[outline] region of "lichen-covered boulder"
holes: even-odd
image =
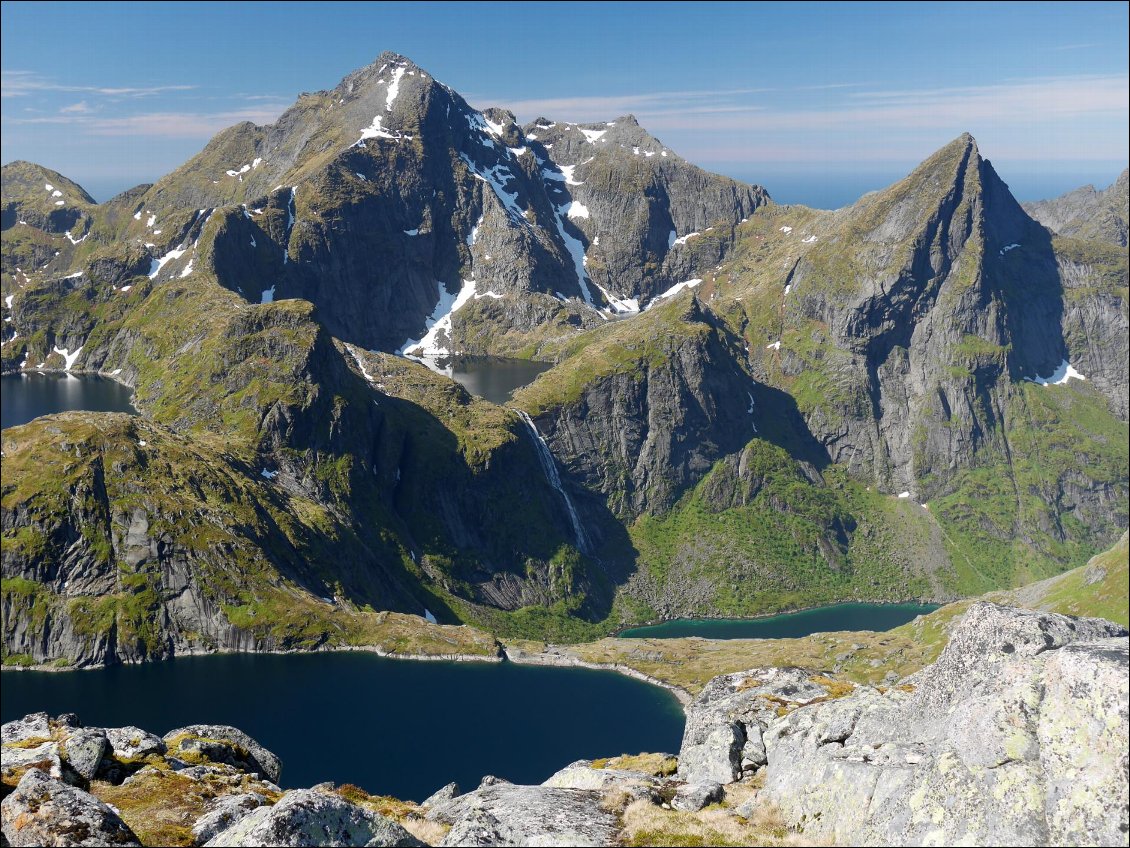
[[[38,769],[60,780],[64,777],[56,732],[47,714],[41,712],[28,715],[20,719],[4,723],[0,729],[0,749],[2,753],[0,765],[5,781],[9,784],[16,783],[28,769]]]
[[[591,760],[579,760],[561,769],[541,784],[546,787],[602,791],[611,787],[617,787],[634,796],[647,797],[652,790],[666,781],[637,770],[610,768],[596,768]]]
[[[106,733],[99,729],[77,729],[69,734],[62,744],[61,755],[71,769],[82,778],[88,781],[94,778],[100,767],[104,756],[110,748]]]
[[[446,846],[602,846],[614,843],[618,830],[616,816],[602,807],[602,793],[596,791],[510,784],[495,784],[479,788],[433,809],[426,818],[451,825],[451,829],[440,844]]]
[[[254,846],[417,846],[424,845],[397,823],[344,799],[335,793],[314,789],[288,792],[276,805],[259,807],[242,816],[230,826],[213,836],[205,845],[226,848],[250,848]]]
[[[50,717],[44,712],[30,714],[20,719],[4,723],[0,728],[0,744],[8,744],[26,741],[33,738],[44,740],[51,738]]]
[[[728,722],[712,729],[700,743],[691,745],[684,745],[680,752],[678,774],[683,780],[694,783],[712,782],[722,784],[732,783],[741,777],[740,755],[745,743],[745,735],[742,726],[736,722]]]
[[[864,687],[844,698],[797,709],[772,724],[763,735],[768,758],[763,794],[809,837],[860,845],[982,844],[1021,845],[1125,843],[1128,823],[1128,755],[1130,718],[1126,630],[1112,623],[977,603],[962,618],[939,660],[884,694]]]
[[[720,783],[693,783],[682,786],[677,790],[671,802],[671,807],[677,810],[689,812],[695,812],[710,804],[722,801],[724,797],[724,789]]]
[[[120,760],[131,760],[152,755],[160,755],[165,753],[167,749],[165,742],[158,736],[134,726],[127,726],[118,728],[108,728],[105,733],[111,744],[113,756]]]
[[[37,769],[28,769],[14,790],[0,804],[0,818],[3,835],[8,844],[17,848],[24,846],[141,846],[139,840],[113,809],[89,793],[55,779]]]
[[[163,737],[170,756],[189,761],[203,759],[227,764],[259,773],[274,783],[278,782],[281,771],[281,764],[277,756],[268,750],[247,734],[237,728],[229,726],[196,724],[172,730]]]
[[[252,811],[267,803],[266,797],[259,793],[251,792],[220,796],[210,801],[204,815],[197,819],[192,829],[195,844],[203,844],[214,838],[218,834],[230,828]]]

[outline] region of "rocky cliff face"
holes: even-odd
[[[684,295],[593,339],[578,354],[516,395],[515,404],[528,408],[556,455],[566,457],[566,468],[579,483],[604,495],[617,515],[626,518],[666,510],[688,486],[702,477],[716,459],[739,449],[756,431],[752,412],[754,380],[743,368],[740,340],[694,298]]]
[[[1052,373],[1067,356],[1061,329],[1062,291],[1049,238],[1021,210],[967,135],[938,152],[903,181],[856,204],[811,241],[789,272],[778,356],[782,375],[795,378],[815,364],[836,389],[815,400],[806,420],[832,457],[890,489],[930,498],[929,478],[945,479],[956,468],[971,465],[979,449],[1004,450],[997,422],[1003,415],[1000,384]],[[804,336],[816,337],[816,349]]]
[[[608,604],[607,593],[592,583],[558,493],[544,475],[525,475],[523,469],[538,468],[537,448],[518,415],[475,399],[453,383],[401,358],[372,356],[331,340],[300,300],[251,307],[218,288],[184,291],[170,282],[131,315],[102,323],[70,342],[103,368],[134,384],[144,418],[73,412],[4,431],[4,653],[84,664],[160,658],[185,650],[314,647],[339,629],[327,621],[358,606],[451,616],[444,601],[421,586],[505,609],[572,599],[576,604]]]

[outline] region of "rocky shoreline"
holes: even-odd
[[[714,678],[688,707],[686,729],[678,755],[650,754],[570,763],[539,785],[519,785],[488,775],[469,793],[450,783],[420,803],[373,796],[351,785],[282,790],[280,759],[235,727],[191,725],[158,737],[138,728],[83,728],[77,716],[31,715],[3,726],[3,837],[7,845],[435,845],[796,844],[798,840],[851,844],[1123,844],[1130,823],[1128,669],[1127,629],[1111,622],[976,603],[965,615],[938,661],[889,688],[857,685],[798,668],[758,668]],[[548,664],[544,656],[525,655],[529,664]]]
[[[556,646],[547,646],[543,652],[533,653],[507,646],[499,641],[499,654],[494,656],[474,654],[430,654],[389,651],[378,646],[342,646],[322,647],[309,651],[295,650],[217,651],[189,650],[183,651],[177,656],[205,656],[246,653],[281,655],[308,654],[327,652],[352,652],[373,653],[381,658],[430,662],[474,662],[489,663],[512,662],[519,665],[529,665],[582,668],[600,671],[612,671],[667,690],[675,697],[684,709],[694,697],[684,689],[658,679],[623,664],[606,664],[589,662],[557,652]],[[35,671],[58,672],[101,670],[105,666],[91,665],[73,668],[42,664],[23,666],[3,666],[2,671]],[[125,660],[122,665],[141,665],[143,661]]]

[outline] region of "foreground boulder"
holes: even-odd
[[[614,844],[619,830],[617,817],[602,806],[602,794],[598,791],[500,783],[483,787],[436,806],[427,814],[429,820],[451,825],[451,829],[440,844],[446,846],[600,846]]]
[[[235,848],[258,846],[420,846],[424,845],[398,824],[330,792],[310,789],[289,792],[275,805],[268,807],[260,806],[244,814],[231,826],[215,835],[205,845]]]
[[[1128,773],[1130,694],[1126,630],[1110,622],[1019,610],[980,602],[966,613],[939,660],[884,694],[865,687],[848,696],[793,711],[773,723],[763,736],[768,760],[763,797],[779,806],[789,823],[812,838],[867,845],[978,844],[982,845],[1125,844],[1130,827]]]
[[[139,840],[113,809],[89,793],[55,779],[38,769],[28,769],[12,793],[5,798],[1,805],[3,838],[12,846],[131,846],[141,846]]]

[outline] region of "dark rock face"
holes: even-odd
[[[1001,381],[1051,374],[1068,355],[1061,330],[1062,287],[1048,236],[1025,215],[967,135],[943,149],[902,182],[853,206],[842,224],[820,240],[797,263],[789,277],[797,319],[827,326],[826,344],[848,355],[825,365],[833,382],[850,387],[844,400],[823,403],[807,417],[809,425],[832,459],[892,491],[908,490],[922,501],[931,494],[922,483],[932,476],[944,481],[954,469],[971,465],[977,450],[1000,447]],[[785,373],[799,374],[807,365],[786,347],[782,352]]]
[[[685,299],[657,310],[678,326],[671,334],[660,320],[651,326],[657,351],[624,370],[618,370],[585,384],[578,399],[537,415],[537,426],[573,477],[590,489],[603,493],[616,515],[628,517],[669,508],[685,488],[700,479],[717,459],[740,449],[756,432],[751,410],[756,381],[743,369],[740,341],[697,302]],[[519,405],[527,395],[518,395]]]
[[[274,298],[301,297],[318,305],[320,318],[335,336],[371,348],[392,351],[424,336],[426,318],[473,280],[480,300],[488,292],[505,299],[507,310],[496,315],[463,314],[442,346],[448,350],[491,351],[479,337],[479,322],[527,333],[545,320],[544,311],[563,324],[597,326],[599,309],[622,311],[621,299],[641,303],[720,258],[732,243],[734,225],[768,200],[764,191],[696,169],[650,137],[628,116],[595,131],[566,125],[518,127],[509,112],[473,110],[458,94],[403,57],[388,52],[329,91],[304,96],[272,126],[239,125],[218,135],[199,155],[134,201],[138,211],[224,206],[209,266],[223,284],[257,302],[267,290]],[[698,231],[698,245],[674,244],[675,234]]]
[[[696,270],[711,267],[722,259],[733,242],[735,225],[769,201],[765,190],[707,173],[685,161],[640,127],[631,114],[606,123],[581,125],[553,122],[540,118],[524,128],[525,137],[544,161],[543,172],[550,175],[550,200],[563,209],[580,232],[586,247],[587,270],[592,283],[618,300],[636,300],[642,306],[670,287],[695,276]]]

